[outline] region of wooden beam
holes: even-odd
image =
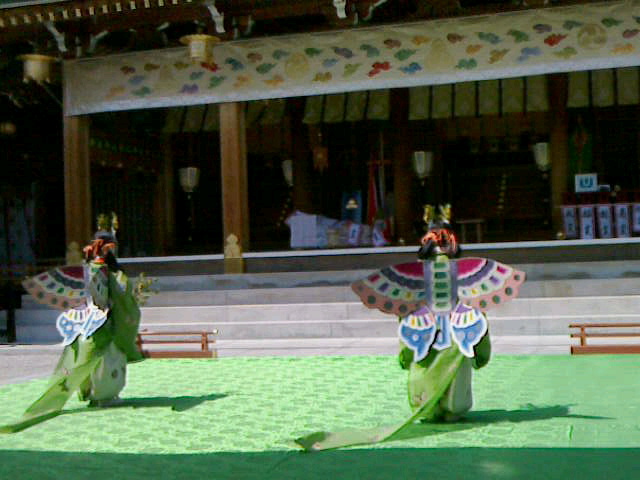
[[[77,242],[81,249],[92,237],[92,223],[90,175],[89,140],[89,116],[72,116],[64,117],[63,124],[64,148],[65,228],[65,239],[66,245],[73,241]]]
[[[223,243],[230,234],[234,234],[239,240],[239,244],[244,252],[249,249],[249,218],[248,195],[247,158],[245,130],[245,117],[244,104],[239,102],[220,104],[220,136],[222,192],[223,228]]]

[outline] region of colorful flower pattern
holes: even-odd
[[[613,7],[588,10],[582,7],[565,8],[552,15],[552,9],[541,11],[532,10],[503,17],[489,17],[472,22],[451,20],[349,31],[264,39],[260,42],[228,42],[215,47],[214,54],[219,63],[192,63],[183,49],[123,54],[116,63],[108,57],[73,61],[66,66],[68,115],[104,110],[104,103],[124,103],[174,95],[206,95],[208,101],[228,101],[229,97],[259,98],[275,87],[300,94],[323,93],[325,88],[334,91],[341,82],[352,86],[360,81],[363,88],[384,88],[385,81],[413,76],[412,84],[421,77],[426,85],[432,83],[431,76],[451,74],[466,80],[491,76],[490,70],[516,68],[526,75],[526,68],[543,65],[551,71],[555,63],[602,59],[604,69],[607,62],[625,55],[637,55],[640,48],[640,6],[631,6],[625,14]],[[370,82],[380,82],[380,87],[376,87]],[[105,80],[96,85],[96,79]]]

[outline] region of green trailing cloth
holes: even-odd
[[[316,432],[299,438],[294,441],[306,451],[319,451],[357,445],[377,443],[392,440],[419,419],[432,417],[434,412],[445,393],[452,383],[458,371],[464,360],[464,356],[456,347],[453,346],[436,354],[427,369],[422,367],[419,376],[419,388],[424,392],[428,392],[422,404],[414,410],[413,414],[400,424],[393,426],[359,430],[347,430],[336,432]],[[410,374],[410,392],[413,382]]]

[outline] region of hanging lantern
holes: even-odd
[[[179,182],[184,192],[189,194],[193,192],[197,187],[199,183],[199,179],[200,173],[199,168],[195,167],[186,167],[179,169]]]
[[[0,134],[9,136],[15,134],[17,129],[15,124],[13,122],[9,121],[3,121],[5,122],[0,122]]]
[[[23,80],[26,82],[32,80],[38,83],[51,82],[51,64],[58,60],[54,57],[38,54],[25,54],[17,57],[24,62],[24,67]]]
[[[548,171],[550,167],[549,148],[549,144],[546,142],[538,142],[532,146],[535,162],[538,168],[543,172]]]
[[[420,180],[423,185],[426,178],[431,174],[433,167],[433,152],[418,151],[414,151],[412,157],[412,166],[416,174]]]
[[[293,186],[293,163],[291,159],[284,159],[281,164],[285,180],[288,186],[291,187]]]
[[[328,154],[328,148],[320,145],[313,147],[312,151],[313,155],[313,166],[316,171],[322,172],[327,169],[329,165]]]
[[[214,62],[213,53],[213,48],[215,44],[219,43],[220,39],[217,37],[205,34],[193,34],[191,35],[187,35],[180,38],[181,43],[189,46],[189,55],[192,60],[196,62],[212,63]]]

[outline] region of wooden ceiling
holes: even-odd
[[[458,16],[468,16],[551,6],[593,3],[605,3],[601,0],[62,0],[0,0],[0,97],[9,98],[17,106],[47,100],[59,103],[59,85],[26,85],[22,83],[22,64],[17,58],[20,54],[36,52],[63,58],[74,58],[179,46],[180,36],[200,32],[216,35],[224,41],[304,32],[321,31]]]
[[[294,0],[69,0],[65,1],[43,0],[0,0],[0,49],[11,50],[10,45],[27,44],[33,49],[65,57],[72,57],[110,53],[125,50],[157,48],[176,45],[181,35],[198,31],[214,34],[225,40],[311,31],[320,31],[364,25],[458,16],[464,16],[540,7],[594,2],[594,0]]]

